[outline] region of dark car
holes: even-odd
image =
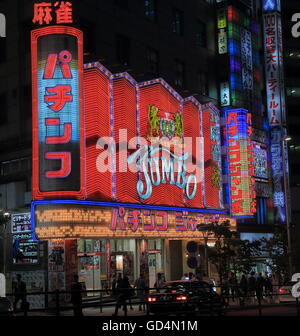
[[[187,281],[179,280],[177,281],[165,282],[164,286],[155,293],[149,294],[147,298],[147,313],[160,314],[187,314],[185,315],[195,314],[198,312],[203,313],[216,314],[220,315],[224,313],[225,304],[223,298],[214,291],[212,287],[207,282],[188,280]]]
[[[0,297],[0,317],[3,316],[13,316],[13,309],[11,301],[6,297]]]

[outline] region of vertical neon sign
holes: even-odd
[[[226,110],[226,134],[228,157],[229,166],[230,206],[232,217],[237,217],[252,216],[256,211],[256,194],[254,188],[254,159],[253,146],[250,139],[252,132],[252,125],[251,114],[244,109]]]
[[[33,199],[51,198],[59,196],[66,197],[84,198],[83,186],[84,176],[84,159],[82,97],[83,58],[82,45],[82,32],[72,27],[56,26],[50,26],[32,31],[31,37],[32,47],[32,75],[33,111]]]

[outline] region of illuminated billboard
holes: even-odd
[[[267,104],[269,123],[271,127],[279,126],[285,123],[286,116],[285,107],[285,101],[283,65],[282,38],[281,18],[279,14],[274,12],[275,13],[264,14],[263,20],[264,22],[264,44],[265,64],[266,82]]]
[[[201,211],[193,208],[188,209],[167,207],[138,205],[87,201],[61,201],[36,201],[32,203],[32,209],[33,227],[38,239],[83,238],[103,237],[108,238],[135,238],[139,239],[148,238],[202,238],[202,234],[197,229],[197,224],[206,224],[213,223],[217,224],[229,219],[233,229],[236,223],[234,219],[230,219],[225,210],[213,211],[205,210]]]
[[[214,163],[214,172],[212,178],[215,184],[216,192],[210,189],[205,193],[204,175],[205,171],[204,147],[208,148],[207,153],[213,153],[214,158],[220,154],[220,122],[217,110],[212,104],[205,108],[210,111],[208,123],[203,121],[201,104],[193,97],[184,99],[162,79],[138,83],[127,73],[113,75],[99,63],[85,64],[83,77],[84,89],[84,131],[80,129],[78,135],[79,141],[68,154],[75,160],[80,153],[82,141],[85,145],[84,157],[80,160],[80,169],[76,169],[79,163],[74,162],[70,167],[75,167],[73,177],[69,174],[52,183],[46,170],[52,171],[52,175],[56,171],[47,167],[55,160],[47,160],[48,144],[44,145],[41,141],[49,138],[49,131],[56,127],[45,129],[44,110],[50,114],[52,105],[38,104],[41,113],[35,118],[40,121],[37,125],[36,134],[40,134],[37,150],[34,155],[36,165],[33,173],[36,183],[40,182],[40,191],[33,193],[33,200],[57,198],[84,199],[99,201],[115,201],[127,203],[204,208],[222,208],[221,191],[221,184],[216,185],[216,181],[220,180],[221,170],[221,158]],[[210,137],[206,139],[203,134],[204,127],[209,128]],[[76,126],[78,121],[75,112],[71,120]],[[41,188],[46,186],[53,192],[45,191]],[[56,148],[64,148],[65,144],[58,144]],[[82,186],[81,193],[77,191],[76,186]],[[68,177],[73,183],[68,186]],[[217,198],[212,203],[206,200]],[[75,174],[82,169],[81,175]],[[55,193],[50,187],[56,188]],[[62,71],[58,66],[57,72]],[[62,174],[60,169],[57,173]]]
[[[250,139],[252,132],[252,124],[251,115],[246,109],[232,109],[225,112],[226,118],[226,135],[228,163],[229,190],[230,208],[232,217],[241,217],[252,216],[256,211],[256,194],[254,188],[254,160],[253,145]]]
[[[82,90],[83,59],[82,46],[82,32],[72,27],[52,26],[33,30],[31,35],[32,49],[32,65],[33,127],[33,186],[32,191],[34,199],[65,197],[83,198],[84,192],[84,152]]]

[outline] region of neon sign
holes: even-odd
[[[34,3],[34,16],[32,20],[33,23],[37,23],[40,25],[47,24],[47,25],[51,23],[60,24],[73,23],[73,19],[72,17],[73,13],[72,8],[72,3],[68,1],[57,1],[53,4],[50,2]],[[53,23],[53,11],[55,14],[55,20]]]
[[[51,26],[32,31],[32,48],[33,126],[33,197],[38,200],[46,196],[57,195],[57,191],[63,195],[72,195],[76,197],[82,197],[83,166],[83,139],[81,135],[83,128],[82,99],[82,33],[75,28],[59,26]]]
[[[264,14],[264,42],[265,64],[266,80],[267,102],[269,125],[273,127],[278,126],[285,122],[285,100],[283,79],[282,48],[281,23],[280,15],[276,13],[269,14]]]
[[[197,229],[198,224],[218,223],[230,218],[223,211],[213,213],[191,209],[193,211],[188,211],[179,208],[168,210],[162,207],[151,207],[143,205],[136,207],[124,204],[113,204],[109,205],[95,202],[69,201],[56,201],[52,203],[38,202],[33,202],[32,209],[33,223],[37,237],[41,239],[75,238],[82,237],[125,237],[130,238],[155,237],[176,238],[179,233],[181,238],[201,238],[202,234]],[[230,219],[231,225],[235,227],[235,219]]]
[[[196,175],[192,174],[186,176],[186,166],[185,162],[188,158],[190,154],[186,153],[184,155],[178,156],[163,147],[161,149],[158,147],[144,145],[128,158],[128,164],[132,164],[135,160],[138,168],[142,171],[146,186],[145,187],[141,179],[137,182],[137,190],[139,195],[142,199],[146,199],[150,197],[152,193],[152,185],[159,186],[161,183],[166,184],[168,180],[171,185],[175,185],[180,188],[186,190],[186,195],[189,199],[193,199],[197,190],[197,182]],[[177,178],[175,182],[175,164],[177,167]],[[191,183],[193,183],[193,189],[192,193],[189,192]],[[167,153],[167,158],[162,154]],[[136,161],[137,156],[140,158]],[[161,153],[161,157],[157,156]],[[161,171],[159,170],[161,165]],[[150,174],[147,172],[150,171]]]
[[[251,114],[244,109],[226,110],[226,135],[229,169],[230,191],[230,201],[231,215],[235,217],[252,216],[256,211],[256,194],[254,188],[254,159],[253,146],[250,139],[252,128]]]
[[[281,7],[280,0],[263,0],[263,10],[266,11],[279,11],[282,9],[280,9]]]

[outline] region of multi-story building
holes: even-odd
[[[259,1],[203,1],[116,0],[107,2],[101,1],[81,1],[72,3],[72,21],[65,24],[83,30],[83,40],[84,112],[89,124],[85,129],[95,147],[94,129],[89,127],[93,124],[96,110],[113,93],[109,113],[97,122],[104,125],[103,132],[114,129],[127,122],[121,106],[124,100],[116,101],[124,92],[131,110],[138,110],[142,117],[143,96],[159,101],[159,93],[145,93],[147,86],[154,87],[162,86],[167,93],[170,109],[177,104],[184,117],[186,105],[191,104],[188,111],[197,110],[207,128],[203,127],[205,152],[214,149],[202,162],[205,175],[204,189],[206,193],[204,203],[188,205],[187,198],[179,207],[176,200],[172,211],[182,211],[186,208],[202,208],[198,213],[209,222],[230,214],[237,218],[241,239],[253,240],[271,234],[275,218],[273,209],[267,112],[264,106],[262,26]],[[0,63],[0,145],[1,176],[0,181],[0,206],[14,214],[29,213],[31,200],[44,199],[37,191],[36,174],[32,174],[32,135],[32,110],[36,101],[32,104],[31,88],[36,67],[32,66],[36,60],[32,55],[35,49],[30,49],[30,33],[33,29],[55,25],[57,7],[51,3],[52,21],[46,19],[45,12],[35,12],[32,1],[18,1],[17,5],[6,0],[1,2],[0,12],[7,16],[7,36],[0,39],[1,46]],[[143,266],[148,271],[151,285],[157,272],[164,273],[168,279],[179,278],[184,272],[193,270],[188,244],[192,236],[185,240],[179,237],[151,238],[124,239],[124,236],[82,237],[76,244],[53,241],[36,245],[34,241],[28,241],[28,216],[14,216],[13,235],[8,229],[6,246],[15,246],[6,253],[10,260],[5,271],[12,276],[16,272],[23,272],[24,276],[32,277],[41,288],[46,288],[49,280],[53,283],[60,280],[49,267],[71,257],[63,254],[64,249],[75,253],[79,261],[79,273],[89,289],[102,286],[114,272],[126,269],[133,277],[137,277]],[[249,168],[250,154],[243,158],[244,170],[253,172],[253,179],[241,180],[244,188],[237,184],[230,167],[232,156],[228,151],[228,144],[235,139],[231,127],[236,115],[244,126],[253,127],[253,133],[244,127],[239,135],[244,147],[244,153],[254,153],[254,167]],[[118,198],[118,186],[125,183],[122,177],[110,178],[112,195],[110,201],[124,200],[123,195]],[[164,198],[150,201],[156,211],[162,210],[158,204],[170,207],[168,196],[164,194]],[[217,138],[212,137],[212,130],[220,123],[226,136]],[[192,123],[189,118],[183,123],[190,128],[183,131],[194,136],[193,128],[197,123],[197,118]],[[107,91],[100,102],[86,102],[104,89],[105,85]],[[97,190],[88,200],[104,201]],[[251,210],[258,210],[253,216],[245,216],[245,205]],[[255,181],[256,201],[248,189]],[[201,249],[199,258],[196,252],[197,264],[204,265]],[[247,148],[251,136],[255,151]],[[216,163],[211,162],[220,154],[224,158]],[[263,271],[263,263],[258,262],[256,270]],[[142,208],[145,216],[150,216],[149,208]],[[96,177],[91,183],[104,183],[105,177],[99,182]],[[165,81],[150,81],[161,76]],[[234,190],[240,190],[243,195],[238,197]],[[77,269],[77,264],[70,267],[70,272]],[[202,240],[196,235],[196,242],[203,244]],[[142,132],[142,123],[135,132]],[[206,187],[209,182],[213,185],[209,191]],[[223,175],[219,166],[223,160]],[[39,95],[40,91],[33,89],[34,94]],[[215,124],[209,124],[213,115]],[[141,199],[137,205],[145,206]],[[170,191],[174,200],[176,192]],[[128,204],[137,203],[129,199]],[[34,170],[37,160],[34,156]],[[221,186],[214,184],[218,180]]]

